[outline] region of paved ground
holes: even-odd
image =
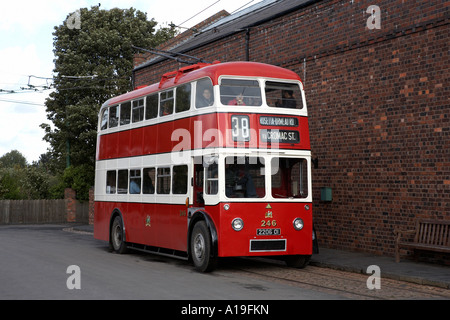
[[[402,259],[400,263],[396,263],[393,257],[387,256],[380,256],[363,253],[353,252],[323,248],[320,248],[319,253],[313,255],[310,265],[332,269],[367,275],[369,266],[378,266],[381,274],[381,279],[391,279],[437,287],[441,288],[450,289],[450,267],[441,265],[418,262]],[[74,227],[75,230],[93,233],[93,225],[79,225]]]
[[[381,273],[381,277],[384,279],[403,280],[402,281],[450,289],[450,267],[441,265],[419,262],[403,259],[397,264],[394,258],[389,256],[377,256],[364,253],[350,252],[346,251],[321,248],[319,254],[313,256],[311,263],[313,265],[357,273],[367,274],[367,268],[372,265],[379,266]]]
[[[320,255],[315,255],[310,266],[301,270],[288,268],[281,262],[268,259],[224,259],[216,271],[210,274],[202,274],[195,272],[191,264],[187,262],[139,252],[123,255],[109,253],[106,243],[93,239],[91,226],[68,226],[40,225],[36,226],[0,226],[0,284],[0,299],[112,299],[116,300],[133,299],[161,299],[178,300],[180,308],[184,306],[186,301],[201,301],[207,299],[232,301],[249,299],[253,301],[284,300],[332,300],[353,299],[357,300],[400,299],[450,299],[450,291],[445,285],[449,268],[404,262],[396,265],[390,257],[383,258],[321,249]],[[81,289],[68,290],[67,283],[76,272],[67,272],[67,268],[74,265],[80,268]],[[367,270],[368,265],[376,265],[380,267],[379,289],[369,289],[377,282]],[[437,274],[440,280],[432,285],[421,284]],[[407,282],[395,278],[402,274],[410,274]]]
[[[346,299],[340,292],[324,292],[310,288],[305,289],[282,282],[275,281],[268,277],[257,277],[239,270],[225,268],[209,274],[197,273],[191,264],[185,261],[137,252],[121,255],[108,252],[108,243],[95,240],[90,233],[73,231],[69,229],[64,230],[63,226],[45,225],[34,226],[0,226],[0,299],[111,299],[115,300],[138,299],[201,300],[217,299],[222,300],[241,300],[248,299],[256,301],[264,300],[317,299]]]

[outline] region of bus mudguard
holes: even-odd
[[[125,243],[126,241],[126,231],[125,233],[126,228],[124,219],[122,214],[120,210],[116,208],[117,209],[114,209],[110,217],[109,227],[108,234],[109,232],[110,241],[111,243],[111,228],[113,223],[116,216],[120,216],[120,217],[122,221],[124,233],[123,231],[123,239]]]
[[[188,219],[188,237],[187,242],[188,244],[187,249],[190,256],[190,240],[191,234],[195,224],[199,221],[204,220],[210,232],[211,236],[212,245],[211,256],[216,257],[218,256],[218,236],[216,228],[214,223],[209,214],[199,208],[198,210],[189,210]]]

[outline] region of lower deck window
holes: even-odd
[[[273,158],[271,162],[271,166],[272,196],[275,198],[307,198],[309,193],[308,186],[308,163],[306,159],[296,158]]]
[[[189,186],[191,182],[196,196],[203,197],[203,192],[207,195],[217,195],[222,189],[218,186],[225,187],[225,196],[230,199],[237,198],[263,198],[268,194],[277,199],[289,198],[306,199],[311,195],[309,162],[306,158],[278,157],[269,158],[252,156],[229,156],[224,158],[224,176],[219,175],[219,157],[203,160],[203,164],[196,164],[191,177],[188,165],[169,166],[145,168],[110,170],[106,171],[106,194],[136,194],[185,195],[189,193]]]
[[[118,180],[117,184],[118,190],[117,188],[118,194],[127,194],[128,192],[128,170],[119,170],[118,173]]]
[[[130,194],[140,194],[141,192],[141,170],[139,169],[132,169],[134,170],[130,170],[130,184],[129,189]]]
[[[213,195],[217,194],[218,192],[218,167],[217,163],[211,163],[206,169],[206,194]]]
[[[225,172],[226,194],[227,198],[261,198],[265,196],[265,167],[263,158],[255,157],[227,157],[225,160]]]
[[[185,164],[181,166],[174,166],[173,169],[173,181],[172,185],[173,189],[173,194],[186,194],[187,192],[188,180],[188,168]]]
[[[116,192],[116,178],[117,174],[115,170],[113,171],[109,171],[107,172],[106,183],[106,193],[109,194],[115,194]]]
[[[143,194],[154,194],[155,190],[154,186],[155,176],[155,168],[145,168],[143,171]]]
[[[157,173],[157,193],[160,194],[170,194],[170,188],[171,178],[170,167],[166,167],[168,168],[158,168]]]

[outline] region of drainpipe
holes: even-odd
[[[249,48],[250,32],[250,28],[248,28],[246,29],[245,40],[245,47],[246,61],[250,61],[249,52]]]

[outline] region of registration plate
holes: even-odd
[[[261,236],[268,235],[280,235],[281,233],[280,229],[278,228],[268,228],[266,229],[257,229],[257,235]]]

